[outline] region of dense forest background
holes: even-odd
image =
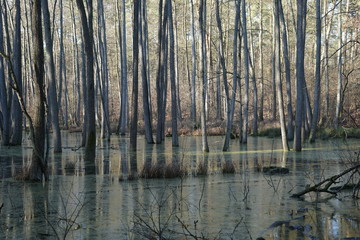
[[[235,0],[231,1],[215,0],[161,0],[155,1],[93,0],[46,0],[40,1],[0,0],[0,123],[2,145],[21,145],[23,127],[31,127],[31,122],[39,113],[39,101],[44,103],[48,126],[54,133],[55,151],[61,151],[60,129],[83,129],[83,145],[95,146],[95,127],[101,129],[100,137],[109,138],[110,133],[130,134],[132,148],[136,148],[136,137],[138,133],[144,134],[149,143],[160,143],[166,134],[172,136],[174,145],[178,145],[178,134],[198,134],[203,136],[203,150],[208,151],[206,144],[206,134],[225,134],[224,150],[227,150],[229,136],[238,136],[245,144],[248,133],[257,135],[261,129],[280,126],[285,149],[289,149],[287,141],[295,138],[294,149],[301,150],[301,142],[309,138],[314,142],[317,127],[358,127],[360,118],[359,43],[360,3],[354,0],[297,1],[293,0],[256,1]],[[35,126],[44,127],[42,123],[35,121],[34,138],[38,137]],[[34,53],[36,49],[44,54],[42,61],[35,61],[41,56]],[[36,62],[44,69],[44,77],[39,71]],[[43,46],[36,45],[35,38],[43,41]]]

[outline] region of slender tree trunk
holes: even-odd
[[[280,20],[279,16],[280,8],[280,0],[274,0],[274,31],[275,40],[274,38],[275,44],[275,67],[274,72],[275,70],[275,76],[277,92],[278,103],[280,123],[281,127],[281,133],[283,149],[284,151],[288,151],[289,149],[287,138],[285,122],[285,117],[283,103],[282,87],[281,76],[280,50]]]
[[[227,115],[227,124],[223,149],[223,151],[227,151],[229,148],[229,144],[230,136],[232,129],[234,112],[235,108],[235,102],[237,86],[237,60],[238,56],[237,51],[237,44],[238,34],[240,15],[240,1],[236,1],[235,4],[236,8],[236,12],[234,30],[233,54],[233,91],[231,101],[228,98]],[[218,12],[218,0],[217,2],[217,14]],[[218,25],[219,25],[219,23],[221,28],[221,23],[219,19]],[[225,73],[226,76],[226,69],[222,68]],[[219,14],[217,17],[220,19]],[[224,64],[225,66],[225,61]],[[226,84],[227,86],[227,81]]]
[[[126,132],[127,127],[128,123],[128,93],[127,72],[127,55],[126,46],[127,48],[126,39],[126,11],[125,0],[122,0],[122,17],[121,38],[121,102],[119,126],[119,134],[124,135]]]
[[[171,107],[172,121],[172,145],[174,146],[178,146],[179,144],[178,135],[177,120],[178,116],[177,95],[177,89],[178,87],[176,83],[175,66],[175,46],[173,25],[172,4],[172,0],[167,0],[168,2],[167,7],[169,22],[169,29],[170,51],[170,70],[171,92],[171,99],[172,103]]]
[[[140,32],[141,54],[141,58],[142,62],[141,66],[143,94],[143,107],[144,115],[145,131],[145,135],[147,142],[151,144],[154,143],[152,132],[152,124],[150,106],[150,102],[149,80],[150,76],[148,75],[147,54],[148,56],[147,49],[147,32],[146,27],[147,23],[146,6],[146,0],[143,0],[141,8],[141,12],[140,25],[141,29]]]
[[[316,63],[315,78],[314,99],[314,109],[312,121],[311,126],[310,138],[309,141],[311,142],[315,142],[317,126],[320,115],[320,85],[321,77],[320,73],[321,67],[321,4],[320,0],[317,0],[316,3]]]
[[[94,78],[94,72],[93,65],[94,61],[93,50],[93,9],[92,0],[88,0],[87,9],[87,15],[86,13],[83,1],[81,0],[76,0],[78,8],[80,13],[83,33],[84,46],[85,50],[86,62],[86,79],[87,77],[86,86],[86,103],[85,107],[86,125],[86,133],[85,156],[85,161],[91,161],[95,160],[96,142],[95,116],[95,103]]]
[[[252,123],[253,121],[252,128],[252,133],[254,136],[258,135],[258,92],[256,80],[255,58],[255,53],[254,46],[255,42],[253,39],[253,35],[251,32],[250,37],[250,53],[249,61],[251,73],[251,80],[253,88],[253,118]],[[253,24],[251,14],[251,9],[249,5],[249,17],[250,25],[253,26]]]
[[[301,133],[303,124],[304,114],[305,114],[304,109],[304,88],[305,84],[304,63],[305,39],[305,32],[306,24],[305,26],[306,12],[307,0],[297,0],[297,16],[296,39],[297,39],[296,44],[296,96],[297,94],[296,101],[296,108],[295,125],[294,148],[295,151],[302,151],[302,135]]]
[[[61,141],[61,136],[59,124],[59,114],[57,98],[56,81],[56,77],[54,60],[53,47],[53,42],[51,34],[51,26],[49,9],[47,0],[42,0],[42,6],[44,21],[44,29],[45,43],[46,67],[47,71],[46,72],[47,78],[49,82],[49,94],[48,98],[51,121],[53,131],[54,147],[54,152],[57,153],[62,152]]]
[[[202,93],[201,100],[201,118],[202,140],[202,148],[203,152],[209,152],[209,148],[207,138],[206,115],[205,103],[206,103],[207,81],[207,69],[206,46],[206,32],[205,34],[206,28],[206,0],[200,0],[199,7],[199,16],[200,34],[201,44],[200,59],[201,65],[200,63],[201,85],[201,89]]]
[[[33,101],[35,111],[33,121],[34,135],[33,144],[34,142],[32,159],[29,168],[29,180],[41,181],[44,174],[46,180],[48,179],[47,164],[45,157],[45,130],[46,126],[45,122],[45,108],[44,101],[45,103],[44,80],[44,59],[43,38],[42,34],[41,11],[41,0],[32,0],[32,22],[31,27],[33,39],[33,64],[35,76],[34,74],[34,83],[35,93]]]
[[[191,118],[193,121],[195,127],[196,125],[196,70],[197,72],[196,66],[197,62],[196,55],[195,28],[194,9],[194,7],[193,0],[189,0],[191,1],[191,27],[192,47],[192,66],[191,85]]]
[[[281,0],[279,2],[279,14],[280,20],[282,27],[282,34],[283,52],[285,65],[286,85],[286,92],[287,100],[286,104],[287,108],[287,139],[289,140],[293,140],[294,134],[293,120],[294,120],[292,107],[292,103],[291,72],[288,45],[287,28],[285,19]]]
[[[22,95],[22,62],[21,58],[22,54],[21,41],[21,17],[20,0],[16,0],[15,3],[16,12],[15,21],[15,31],[13,49],[13,62],[14,66],[15,82],[16,80],[19,87],[19,91]],[[12,105],[11,114],[12,126],[12,130],[11,145],[21,145],[22,141],[22,130],[23,124],[22,113],[18,97],[15,94],[12,99],[13,100]]]
[[[76,125],[79,126],[81,117],[80,118],[81,104],[81,98],[82,100],[81,93],[81,85],[80,65],[79,61],[80,61],[79,53],[77,29],[76,25],[73,2],[72,1],[70,5],[71,9],[72,22],[73,32],[73,61],[75,61],[74,66],[74,81],[76,92],[77,97],[76,95],[77,102],[76,100],[75,117]]]
[[[343,38],[342,19],[341,7],[341,3],[339,4],[338,25],[338,45],[339,51],[338,49],[337,68],[337,86],[336,103],[334,121],[334,127],[337,128],[339,127],[339,120],[341,113],[342,109],[341,111],[342,106],[341,106],[343,82],[343,74],[342,76],[343,68],[342,64],[343,65],[342,47],[343,41],[342,43]]]
[[[133,58],[133,78],[132,97],[131,106],[132,112],[131,110],[130,125],[130,146],[129,146],[131,151],[136,151],[137,145],[137,135],[138,113],[138,76],[139,54],[139,20],[141,5],[140,0],[134,1],[133,16]]]
[[[272,120],[275,121],[276,119],[276,111],[277,113],[276,104],[276,90],[275,71],[275,32],[275,26],[274,22],[275,20],[273,18],[273,24],[272,22],[273,27],[272,42],[272,67],[271,71],[272,75],[271,96],[271,112]]]
[[[259,75],[260,81],[259,88],[260,94],[259,113],[259,120],[262,121],[264,120],[264,113],[263,115],[264,109],[264,76],[263,57],[263,2],[264,1],[260,0],[260,18],[259,41],[259,67],[260,77]]]
[[[246,9],[245,0],[242,0],[242,23],[243,37],[244,47],[243,45],[244,51],[244,80],[245,85],[244,86],[245,90],[244,97],[244,106],[243,113],[244,111],[243,120],[243,130],[242,135],[243,133],[242,139],[242,143],[247,143],[248,127],[248,115],[249,95],[249,53],[247,37],[246,13]]]
[[[97,0],[98,14],[98,36],[100,56],[100,67],[99,65],[100,71],[101,81],[99,87],[101,88],[100,93],[102,105],[101,118],[101,137],[110,141],[110,137],[111,133],[109,117],[109,86],[108,60],[107,55],[107,45],[106,24],[105,20],[104,11],[103,0]]]
[[[161,143],[164,137],[166,102],[166,97],[167,91],[166,93],[167,83],[167,69],[168,43],[167,30],[166,32],[168,22],[167,11],[163,11],[163,9],[167,9],[167,0],[164,7],[162,0],[159,3],[159,34],[158,32],[159,44],[158,55],[159,57],[157,75],[157,80],[156,84],[157,88],[157,100],[158,116],[157,129],[156,142]]]
[[[3,59],[4,58],[0,56],[0,124],[1,140],[2,140],[1,144],[5,146],[9,145],[10,141],[10,117],[9,112],[10,112],[8,100],[8,87],[6,83],[5,76],[5,63]],[[0,53],[4,53],[4,43],[3,24],[2,17],[0,13]],[[0,0],[0,9],[2,9],[3,8],[2,3]]]
[[[88,112],[86,110],[87,101],[88,97],[87,92],[86,70],[86,59],[85,52],[84,37],[82,37],[81,50],[82,67],[81,76],[82,82],[83,102],[83,118],[82,137],[82,141],[81,145],[83,148],[86,144],[87,136],[87,116]]]

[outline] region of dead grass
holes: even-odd
[[[225,161],[225,162],[222,167],[222,173],[227,174],[234,174],[235,172],[235,167],[232,161]]]
[[[179,178],[183,177],[186,173],[186,170],[178,163],[168,163],[170,164],[162,163],[157,163],[155,164],[145,164],[139,175],[140,178],[144,178],[148,179],[151,178]]]

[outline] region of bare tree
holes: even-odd
[[[154,142],[152,134],[152,125],[151,110],[150,101],[151,97],[149,89],[150,81],[150,76],[148,73],[148,38],[147,27],[146,0],[143,0],[141,7],[141,14],[139,26],[141,28],[140,31],[141,59],[142,64],[141,65],[142,82],[143,94],[143,106],[145,130],[145,137],[148,143],[153,144]]]
[[[200,0],[199,7],[199,14],[200,36],[201,47],[200,56],[200,66],[201,82],[200,80],[202,93],[201,96],[201,119],[202,139],[202,148],[203,152],[209,152],[209,149],[207,137],[206,114],[205,104],[206,100],[207,86],[207,69],[206,46],[206,0]]]
[[[302,147],[302,134],[301,134],[304,118],[304,89],[305,83],[304,85],[305,79],[304,63],[305,41],[306,18],[307,0],[297,0],[297,16],[296,39],[296,99],[296,110],[295,125],[294,148],[295,151],[301,151]]]
[[[193,0],[189,0],[191,1],[191,27],[192,47],[192,65],[191,84],[191,118],[194,123],[194,127],[196,124],[196,70],[197,72],[196,66],[197,62],[196,55],[195,26],[194,11],[194,5]]]
[[[106,26],[104,8],[103,0],[97,0],[98,16],[98,46],[100,54],[99,55],[100,61],[99,68],[100,74],[99,88],[100,86],[101,108],[101,134],[100,132],[101,137],[110,141],[110,137],[111,133],[109,115],[109,73],[108,68],[107,45],[107,41]]]
[[[133,80],[132,95],[131,106],[132,112],[131,110],[130,125],[130,146],[129,146],[131,151],[136,151],[137,143],[137,135],[138,113],[138,76],[139,54],[139,18],[140,14],[141,4],[140,0],[134,1],[133,16],[133,58]]]
[[[46,129],[45,118],[45,103],[44,78],[44,58],[43,37],[42,32],[41,9],[41,0],[32,0],[31,23],[31,28],[33,39],[33,53],[34,83],[34,89],[35,93],[33,101],[35,110],[32,123],[33,129],[33,153],[31,162],[28,170],[29,180],[34,180],[41,181],[44,174],[45,180],[48,180],[47,164],[45,156],[45,133]]]
[[[128,92],[127,71],[127,54],[126,47],[127,49],[126,38],[126,11],[125,0],[122,0],[121,10],[122,10],[121,32],[121,41],[120,45],[121,53],[121,104],[120,111],[119,128],[118,133],[122,135],[126,134],[126,130],[128,122]]]
[[[245,0],[242,0],[242,27],[243,41],[244,47],[243,45],[244,53],[244,87],[245,89],[243,103],[244,104],[243,109],[244,114],[243,115],[242,137],[241,141],[243,142],[241,143],[247,143],[248,127],[248,118],[249,96],[249,57],[248,39],[247,34],[246,13],[246,9]]]
[[[233,52],[233,82],[232,95],[231,102],[229,96],[226,97],[228,97],[227,104],[228,102],[227,111],[227,124],[225,138],[223,149],[223,151],[227,151],[229,147],[229,141],[233,123],[233,119],[235,107],[235,102],[237,87],[237,60],[238,56],[237,51],[237,45],[238,33],[240,17],[240,1],[235,1],[236,11],[235,22],[234,31]],[[224,80],[224,85],[227,85],[227,81],[225,82]],[[223,72],[225,69],[225,75],[226,73],[226,68],[224,69],[223,67]],[[225,65],[225,60],[223,64]]]
[[[61,141],[61,136],[59,124],[59,114],[57,98],[56,81],[56,77],[54,60],[53,47],[53,42],[51,28],[50,16],[48,4],[48,0],[42,0],[42,5],[43,15],[45,44],[46,66],[46,75],[49,82],[48,91],[48,104],[50,112],[51,122],[54,134],[53,133],[54,145],[54,152],[62,152]]]
[[[77,4],[80,14],[81,18],[84,46],[86,61],[86,79],[87,77],[86,86],[85,117],[86,127],[85,160],[89,161],[93,161],[95,158],[96,137],[95,120],[95,101],[94,97],[95,93],[94,88],[94,72],[93,65],[94,61],[93,50],[93,5],[92,0],[87,0],[87,14],[86,12],[83,0],[76,0]]]
[[[320,115],[320,85],[321,77],[320,73],[321,67],[321,4],[320,0],[317,0],[316,3],[316,57],[315,78],[314,99],[314,109],[313,116],[311,124],[311,130],[309,139],[310,143],[315,141],[316,133],[318,122]]]
[[[287,99],[286,103],[287,109],[287,139],[289,140],[293,140],[294,134],[293,120],[294,120],[293,114],[292,101],[291,75],[290,60],[288,46],[288,42],[287,27],[283,11],[282,3],[281,0],[279,2],[279,15],[282,28],[282,32],[283,54],[285,68],[286,88],[286,93]]]
[[[336,129],[339,125],[339,120],[341,113],[342,109],[341,102],[342,104],[343,77],[343,52],[342,47],[343,41],[342,16],[341,9],[342,11],[341,3],[339,4],[338,23],[338,46],[337,67],[337,86],[336,103],[334,119],[334,126]]]
[[[22,86],[22,64],[21,55],[22,57],[21,48],[21,15],[20,0],[16,0],[15,3],[16,14],[15,19],[15,31],[13,49],[13,60],[15,79],[19,87],[19,91],[21,95],[23,91]],[[21,145],[22,141],[22,130],[23,124],[21,107],[19,101],[18,96],[16,95],[12,97],[11,113],[11,117],[12,125],[11,132],[12,130],[11,141],[11,145]]]
[[[280,0],[274,0],[274,34],[275,40],[274,38],[275,46],[274,50],[275,66],[275,77],[277,94],[278,102],[279,114],[281,129],[281,133],[283,149],[284,151],[288,151],[289,149],[287,138],[285,122],[285,117],[283,104],[282,85],[281,76],[280,53],[280,19],[279,15],[280,9]]]
[[[172,0],[168,0],[167,7],[169,22],[168,27],[169,25],[170,54],[169,56],[170,60],[170,70],[171,92],[171,97],[172,105],[171,103],[172,125],[172,145],[174,146],[178,146],[179,144],[177,127],[178,109],[177,102],[178,104],[177,95],[177,89],[178,87],[176,83],[175,66],[175,47],[174,32],[173,28],[174,24],[173,25],[172,4]]]
[[[6,83],[5,74],[5,63],[3,57],[0,57],[0,126],[1,140],[2,140],[1,144],[7,146],[5,145],[9,145],[10,141],[10,117],[9,113],[10,111],[8,101],[8,88]],[[0,14],[0,53],[4,53],[4,43],[3,24],[2,17]],[[3,8],[2,3],[0,0],[0,6],[1,10]]]

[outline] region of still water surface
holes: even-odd
[[[63,153],[49,156],[51,176],[49,184],[16,182],[13,177],[28,160],[31,154],[29,142],[25,141],[22,147],[0,147],[0,205],[4,204],[0,214],[0,239],[53,239],[57,238],[76,239],[155,239],[155,232],[162,232],[164,239],[195,239],[189,235],[217,239],[254,239],[261,237],[268,239],[342,239],[348,237],[360,237],[360,201],[350,197],[351,192],[344,193],[336,198],[328,198],[323,194],[318,200],[316,195],[310,194],[303,199],[291,199],[290,194],[303,190],[306,186],[338,173],[345,169],[351,153],[360,149],[360,140],[349,140],[319,141],[315,144],[305,146],[301,153],[290,152],[284,154],[281,150],[281,139],[249,138],[247,146],[239,144],[238,140],[232,140],[230,151],[222,153],[223,137],[209,137],[210,154],[201,153],[201,137],[180,137],[180,147],[172,148],[170,138],[160,145],[146,145],[142,137],[138,139],[139,147],[135,155],[127,152],[129,138],[113,136],[110,142],[100,142],[97,147],[96,163],[88,163],[83,160],[83,150],[78,148],[81,141],[81,135],[76,133],[63,133]],[[186,171],[185,177],[170,179],[132,179],[140,173],[145,164],[155,164],[160,162],[180,164]],[[268,166],[286,167],[291,171],[287,174],[270,176],[258,170]],[[223,174],[222,169],[227,162],[235,167],[235,174]]]

